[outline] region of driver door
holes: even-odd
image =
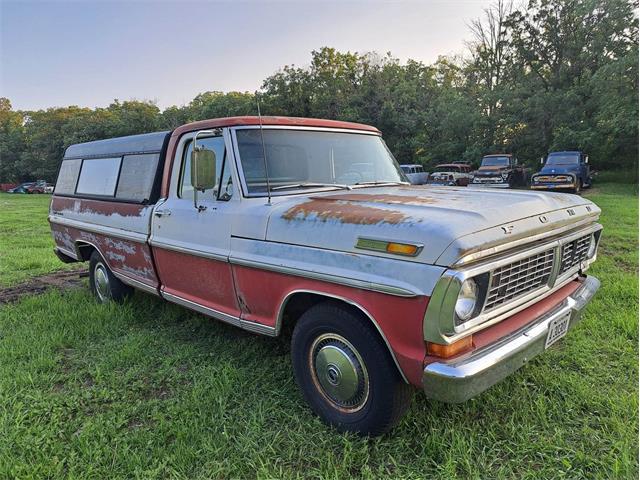
[[[215,169],[217,181],[212,189],[197,193],[197,204],[194,204],[194,189],[191,183],[191,156],[194,134],[186,134],[179,142],[174,161],[168,198],[154,210],[151,243],[161,285],[161,292],[164,298],[232,323],[238,323],[239,312],[229,258],[231,226],[232,217],[238,201],[232,174],[228,133],[205,137],[198,137],[197,144],[215,152]]]

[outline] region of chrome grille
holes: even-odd
[[[591,235],[586,235],[563,245],[562,250],[562,257],[561,261],[560,274],[566,273],[568,271],[572,268],[580,264],[586,258],[591,239]]]
[[[550,249],[500,267],[493,271],[487,294],[487,300],[484,308],[485,312],[539,288],[547,284],[552,273],[554,261],[554,248]]]

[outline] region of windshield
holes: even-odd
[[[579,154],[572,153],[574,154],[567,154],[549,155],[546,162],[547,165],[577,165],[579,162]]]
[[[481,166],[508,166],[509,164],[509,157],[505,156],[500,156],[496,157],[483,157]]]
[[[263,133],[271,191],[282,191],[288,188],[311,188],[329,186],[343,187],[363,184],[392,183],[405,182],[406,178],[393,157],[380,137],[375,135],[331,132],[264,128]],[[236,133],[240,160],[247,188],[249,194],[266,194],[267,186],[260,129],[238,129]]]

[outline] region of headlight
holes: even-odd
[[[589,247],[587,253],[587,258],[589,259],[593,257],[595,255],[596,251],[597,242],[595,236],[596,235],[591,235],[591,238]]]
[[[505,180],[508,178],[508,173],[501,173],[502,179]]]
[[[478,288],[476,282],[472,279],[466,279],[462,284],[455,306],[455,312],[457,317],[464,322],[465,321],[470,319],[475,311],[478,298]]]

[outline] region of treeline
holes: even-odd
[[[401,163],[422,163],[428,167],[440,161],[462,160],[476,161],[485,153],[511,152],[531,164],[551,150],[580,149],[589,152],[592,164],[600,169],[626,169],[636,175],[638,162],[638,23],[633,10],[639,8],[636,0],[531,0],[520,10],[511,3],[501,0],[486,11],[484,17],[471,24],[467,51],[457,57],[441,57],[431,66],[411,59],[404,64],[390,54],[340,52],[326,47],[313,52],[309,67],[286,66],[263,81],[260,102],[263,115],[309,116],[362,122],[380,127],[389,146]],[[206,118],[256,114],[256,99],[254,93],[225,93],[212,91],[197,95],[188,105],[169,107],[163,111],[148,101],[115,101],[107,107],[91,109],[74,106],[35,111],[13,111],[9,99],[0,98],[0,181],[19,181],[38,178],[54,180],[65,148],[72,143],[173,128],[185,123]]]

